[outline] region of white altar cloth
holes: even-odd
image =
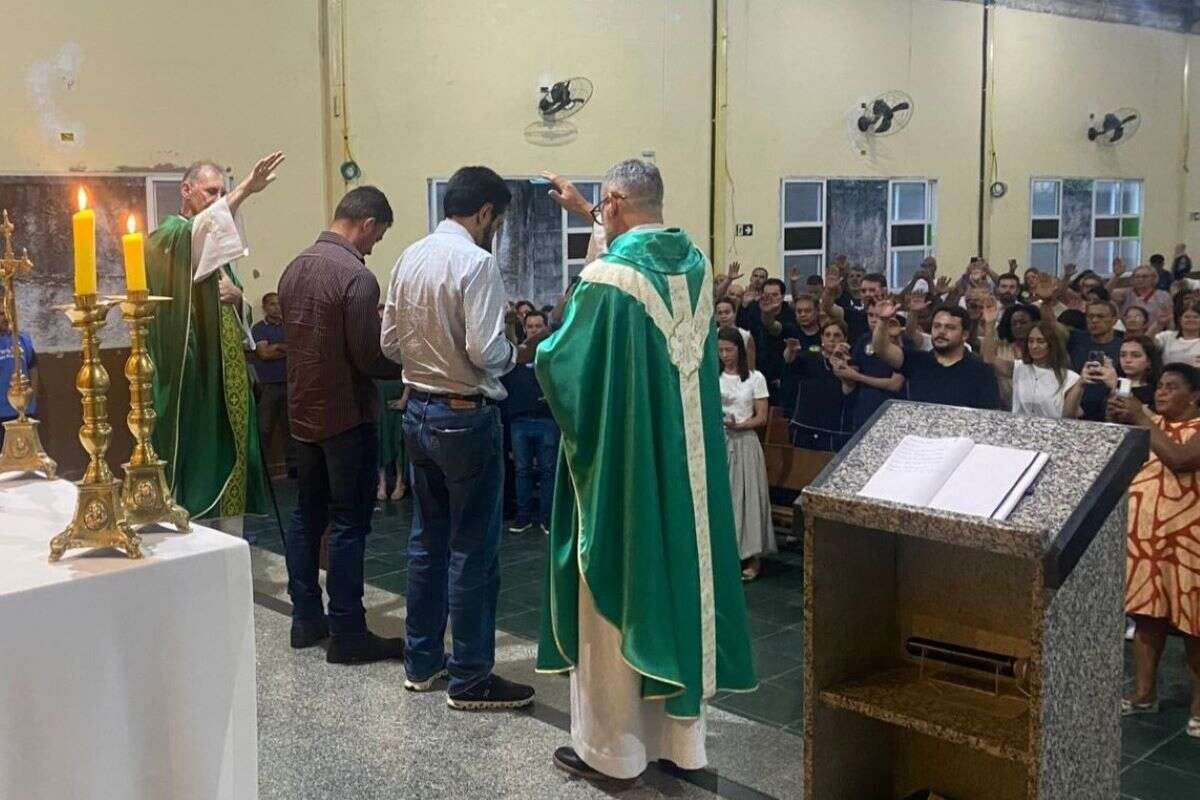
[[[248,545],[242,540],[196,525],[190,533],[142,532],[144,558],[131,561],[113,551],[69,550],[59,563],[48,563],[49,542],[72,518],[76,488],[66,481],[8,480],[0,483],[0,798],[31,800],[255,800],[257,796],[257,737],[252,583]]]

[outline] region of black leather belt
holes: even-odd
[[[481,395],[439,394],[414,390],[410,397],[426,403],[437,403],[448,405],[453,408],[469,405],[474,408],[478,408],[490,405],[495,405],[496,401]]]

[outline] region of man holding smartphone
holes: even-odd
[[[1081,417],[1087,420],[1104,421],[1108,390],[1102,379],[1102,373],[1106,358],[1119,369],[1119,358],[1122,336],[1115,328],[1117,317],[1116,308],[1112,302],[1096,300],[1088,304],[1086,311],[1087,331],[1072,330],[1067,344],[1073,370],[1079,372],[1085,385],[1081,401]]]

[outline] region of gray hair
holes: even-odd
[[[202,173],[211,170],[219,176],[223,178],[225,173],[223,168],[212,160],[199,160],[192,163],[186,171],[181,180],[182,183],[192,183],[199,179]]]
[[[617,189],[627,196],[629,202],[645,211],[661,213],[663,205],[664,187],[661,174],[657,166],[652,163],[636,159],[630,159],[621,162],[610,168],[603,178],[604,187]]]

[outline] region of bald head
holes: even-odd
[[[221,166],[210,160],[199,160],[189,166],[181,181],[182,215],[189,218],[206,209],[226,193],[224,170]]]

